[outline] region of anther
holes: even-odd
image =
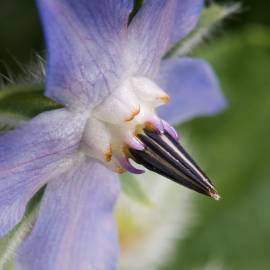
[[[104,157],[105,161],[109,162],[110,160],[111,162],[112,156],[112,146],[111,143],[107,151],[105,152]]]
[[[145,148],[142,152],[135,149],[129,149],[132,159],[136,162],[142,165],[148,169],[166,177],[177,183],[218,200],[220,197],[209,179],[202,171],[182,146],[177,140],[175,134],[171,135],[167,130],[169,128],[165,128],[164,134],[162,134],[157,130],[149,129],[146,127],[143,133],[137,135],[140,141],[144,144]]]

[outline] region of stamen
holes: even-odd
[[[160,100],[165,104],[169,103],[170,99],[171,98],[167,95],[163,95],[165,96],[158,97],[155,99]]]
[[[179,142],[179,137],[177,131],[165,121],[161,120],[155,113],[155,109],[159,106],[169,102],[169,96],[157,85],[151,80],[145,77],[133,77],[123,81],[113,94],[107,97],[102,103],[95,107],[87,123],[82,146],[86,154],[101,161],[107,167],[119,173],[127,171],[137,174],[143,173],[143,170],[135,168],[130,162],[129,158],[149,169],[191,189],[209,196],[215,199],[219,199],[219,196],[213,185],[209,179],[185,150]]]
[[[158,132],[162,134],[164,133],[164,129],[163,122],[158,118],[153,118],[152,120],[145,123],[145,127],[147,130],[151,130],[160,131]]]
[[[104,157],[105,161],[109,162],[110,160],[111,162],[112,156],[112,146],[110,143],[109,149],[105,152]]]
[[[222,199],[221,198],[221,197],[215,189],[211,189],[213,190],[210,190],[210,195],[213,199],[218,200]]]
[[[114,172],[121,174],[127,171],[122,167],[118,166],[114,169],[116,171]]]
[[[145,147],[144,148],[144,144],[137,138],[135,137],[131,137],[133,138],[129,139],[128,143],[127,141],[128,146],[134,149],[141,151],[143,151]]]
[[[135,174],[141,174],[145,172],[144,170],[138,169],[136,168],[132,165],[127,157],[126,157],[119,159],[119,162],[123,167],[124,168],[128,171]]]
[[[187,153],[177,140],[165,129],[165,133],[161,135],[158,130],[144,128],[144,134],[137,134],[138,138],[145,144],[145,148],[142,152],[135,149],[128,149],[134,161],[144,166],[148,169],[160,174],[174,181],[198,192],[209,196],[215,199],[219,199],[219,196],[211,182],[205,175],[191,157]]]
[[[185,159],[189,160],[190,164],[198,170],[205,180],[206,179],[213,186],[212,182],[211,181],[205,174],[201,169],[196,163],[194,160],[189,154],[183,147],[179,142],[179,141],[174,139],[169,133],[165,132],[165,134],[164,134],[173,144],[179,151],[181,153],[182,153],[185,158]]]
[[[176,130],[170,125],[165,121],[163,119],[162,121],[165,131],[167,131],[167,133],[168,133],[177,141],[179,140],[179,136]]]

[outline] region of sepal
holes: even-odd
[[[46,188],[42,188],[30,201],[26,210],[25,215],[21,222],[8,234],[0,240],[0,269],[13,270],[13,265],[14,255],[17,249],[24,240],[27,235],[31,232],[34,223],[35,223],[38,213],[40,202],[45,189]]]
[[[33,117],[42,112],[57,109],[62,107],[61,105],[48,98],[43,95],[43,89],[42,85],[14,85],[10,86],[6,86],[0,90],[0,134],[14,128],[20,123],[29,119]]]

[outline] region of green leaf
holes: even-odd
[[[204,38],[208,37],[212,32],[224,19],[240,10],[240,3],[236,3],[231,5],[226,5],[212,4],[208,7],[204,8],[198,23],[194,30],[186,37],[174,46],[165,56],[165,58],[173,57],[182,56],[186,55],[199,45],[200,45]]]
[[[40,113],[45,111],[57,109],[63,107],[43,95],[43,90],[42,86],[36,85],[13,85],[7,87],[0,90],[0,131],[4,132],[17,126],[21,122],[29,119],[35,116]]]
[[[23,219],[10,233],[0,240],[0,269],[5,269],[9,270],[14,269],[13,257],[16,251],[19,246],[30,232],[37,217],[40,203],[42,196],[44,192],[44,187],[32,198],[27,207],[27,209]]]
[[[186,124],[181,127],[182,137],[188,137],[197,156],[196,158],[203,163],[207,173],[213,180],[222,196],[222,200],[217,203],[197,196],[196,207],[196,220],[181,243],[177,256],[172,263],[162,269],[182,269],[186,270],[197,269],[206,269],[210,261],[222,265],[212,269],[251,270],[256,269],[265,270],[269,269],[270,217],[269,213],[270,175],[270,145],[269,141],[270,127],[270,93],[269,89],[270,81],[270,28],[250,27],[242,31],[232,34],[201,49],[196,54],[205,58],[213,65],[221,81],[222,86],[229,103],[228,109],[224,113],[213,118],[206,118],[198,119]]]
[[[139,182],[133,175],[126,173],[121,176],[121,183],[122,189],[128,196],[136,201],[145,205],[149,205],[150,206],[152,204],[151,201],[145,193]]]

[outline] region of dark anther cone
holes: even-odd
[[[195,162],[185,150],[181,144],[166,131],[163,134],[156,130],[144,129],[144,133],[137,135],[138,139],[144,144],[145,148],[143,151],[133,149],[129,149],[132,159],[136,162],[142,165],[148,169],[166,177],[188,188],[218,200],[220,197],[213,185],[206,175],[202,171]]]

